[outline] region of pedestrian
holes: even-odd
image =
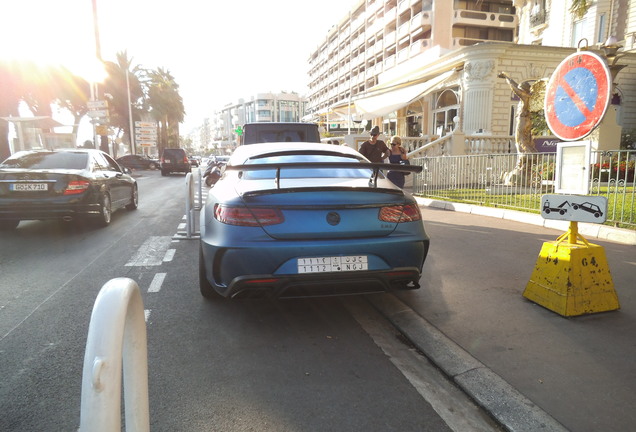
[[[407,164],[408,158],[405,149],[401,145],[401,138],[398,136],[394,136],[391,140],[391,147],[389,155],[389,162],[393,164]],[[387,178],[400,188],[404,188],[405,178],[405,173],[397,171],[388,171]]]
[[[389,149],[384,141],[378,139],[379,133],[379,126],[374,126],[370,132],[371,138],[360,145],[359,152],[373,163],[383,163],[385,158],[388,157],[389,153],[390,153]]]

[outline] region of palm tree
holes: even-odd
[[[178,91],[179,87],[174,78],[169,71],[162,68],[157,68],[159,69],[146,71],[147,101],[151,115],[160,123],[160,130],[158,148],[159,152],[168,147],[179,147],[179,123],[183,121],[185,115],[185,111],[182,98]]]
[[[14,62],[4,61],[0,61],[0,117],[14,116],[18,116],[18,105],[21,98],[21,83],[20,74],[16,72],[17,66]],[[11,155],[8,136],[9,134],[9,122],[0,119],[0,162]]]
[[[132,58],[128,58],[127,50],[116,53],[117,63],[109,62],[104,62],[107,73],[107,78],[104,83],[105,93],[109,103],[110,124],[118,128],[124,132],[125,141],[132,142],[131,136],[135,132],[130,130],[131,123],[128,99],[128,91],[130,91],[130,99],[133,121],[140,118],[140,112],[144,94],[140,80],[137,75],[142,71],[138,66],[132,67]]]
[[[88,111],[87,101],[89,100],[91,95],[89,82],[65,69],[63,69],[63,73],[60,76],[60,80],[55,83],[56,88],[55,93],[57,96],[57,104],[62,108],[68,109],[74,117],[73,134],[77,136],[80,122],[82,118]]]

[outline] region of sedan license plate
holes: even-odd
[[[15,191],[48,191],[48,183],[12,183],[10,186],[10,190]]]
[[[343,256],[298,258],[298,273],[323,273],[336,272],[359,271],[368,270],[368,257],[364,255],[358,255],[354,256]]]

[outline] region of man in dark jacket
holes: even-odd
[[[371,136],[370,140],[365,141],[359,148],[359,152],[364,156],[371,162],[376,163],[383,163],[385,158],[389,155],[390,152],[385,142],[378,139],[379,133],[379,126],[374,126],[371,130],[370,134]]]

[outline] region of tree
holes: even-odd
[[[91,94],[90,89],[90,83],[86,80],[63,68],[64,73],[61,76],[60,81],[56,83],[56,89],[55,93],[57,97],[57,104],[62,108],[68,109],[74,118],[73,133],[77,137],[80,120],[85,116],[88,111],[88,106],[87,102],[90,98]]]
[[[117,63],[109,62],[104,62],[107,75],[104,85],[105,96],[109,103],[110,124],[123,132],[129,143],[133,142],[131,138],[134,131],[130,130],[129,108],[128,95],[128,88],[130,91],[130,99],[133,121],[140,118],[140,113],[143,100],[144,94],[140,80],[137,75],[142,71],[136,66],[132,68],[132,58],[128,58],[127,50],[116,53]]]
[[[18,116],[18,106],[20,99],[22,82],[20,78],[20,74],[15,72],[17,67],[16,62],[0,61],[0,117],[14,116]],[[11,153],[8,136],[9,134],[9,122],[0,119],[0,161],[9,157]]]
[[[159,152],[168,147],[179,147],[179,123],[183,121],[185,115],[185,111],[182,98],[178,91],[179,87],[174,78],[169,71],[159,67],[157,70],[146,70],[147,99],[147,103],[150,109],[150,114],[160,123],[160,130],[158,146]]]

